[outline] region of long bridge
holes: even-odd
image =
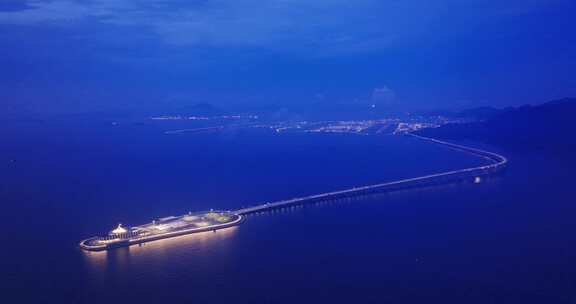
[[[102,237],[94,237],[81,241],[80,247],[86,250],[96,251],[128,246],[155,240],[204,231],[220,229],[238,224],[245,215],[298,205],[375,193],[380,192],[390,192],[440,184],[452,181],[470,178],[478,179],[482,175],[489,174],[505,166],[508,161],[505,157],[495,153],[412,134],[407,134],[419,139],[446,146],[452,149],[472,154],[486,160],[488,164],[474,167],[405,179],[389,182],[324,193],[263,204],[223,213],[212,212],[194,214],[190,213],[184,216],[163,218],[148,224],[132,227],[128,230],[120,225],[106,236]]]
[[[318,194],[262,204],[244,208],[233,211],[235,214],[244,215],[256,213],[274,209],[278,209],[296,205],[300,205],[323,201],[376,193],[390,192],[418,188],[440,184],[444,184],[448,182],[470,178],[476,179],[484,175],[490,174],[504,167],[508,162],[507,158],[499,154],[479,149],[451,143],[436,139],[425,137],[410,133],[406,135],[426,141],[445,146],[452,149],[468,153],[482,158],[486,160],[488,164],[479,166],[449,171],[406,179],[383,183]]]

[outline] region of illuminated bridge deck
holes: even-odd
[[[495,153],[478,149],[412,134],[408,135],[419,139],[448,147],[455,150],[471,154],[484,159],[487,163],[481,166],[449,171],[406,179],[354,188],[318,194],[274,202],[261,204],[236,210],[233,212],[239,215],[243,215],[255,213],[297,205],[329,200],[356,196],[374,193],[390,192],[410,189],[446,183],[452,181],[478,177],[492,173],[506,166],[508,161],[506,157]]]

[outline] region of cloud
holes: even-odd
[[[0,12],[8,12],[25,10],[31,8],[27,5],[26,1],[18,0],[3,0],[1,1],[0,2]]]
[[[431,30],[429,24],[445,20],[440,17],[448,12],[452,14],[456,6],[459,15],[482,17],[486,13],[479,8],[487,6],[485,0],[471,0],[465,4],[475,9],[467,9],[460,4],[460,0],[441,0],[437,1],[419,0],[388,1],[378,0],[162,0],[94,0],[88,1],[66,0],[20,0],[1,0],[9,4],[4,11],[0,5],[0,24],[50,26],[69,26],[77,29],[80,24],[92,23],[99,25],[132,28],[140,34],[144,32],[152,39],[157,39],[167,45],[197,47],[229,47],[318,50],[327,53],[375,51],[388,47],[397,41],[408,38],[416,39]],[[494,10],[519,9],[531,7],[541,4],[546,0],[525,0],[521,6],[514,0],[502,0]]]
[[[104,0],[98,0],[93,3],[88,3],[65,0],[46,1],[36,0],[30,0],[24,3],[27,9],[4,12],[0,12],[0,23],[4,24],[19,25],[64,25],[72,21],[86,20],[88,18],[103,18],[116,15],[119,11],[120,6],[110,5],[112,1]]]
[[[324,101],[326,99],[326,95],[323,93],[317,93],[314,95],[314,99],[317,101]]]
[[[103,25],[134,28],[148,33],[151,39],[159,39],[166,44],[178,46],[270,48],[301,49],[321,49],[325,51],[336,50],[346,46],[349,50],[377,49],[385,46],[398,35],[398,31],[412,31],[422,27],[426,19],[420,14],[430,6],[424,5],[413,13],[415,0],[408,0],[385,6],[380,0],[239,0],[94,0],[90,1],[58,0],[49,1],[37,0],[21,0],[26,9],[7,11],[0,11],[0,24],[21,25],[60,26],[78,27],[79,24],[91,23]]]
[[[383,87],[373,89],[371,97],[371,101],[373,105],[390,105],[394,103],[396,99],[396,95],[395,92],[388,87],[387,86],[383,86]]]

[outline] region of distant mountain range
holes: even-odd
[[[420,135],[446,139],[471,139],[508,147],[521,148],[556,149],[576,149],[576,98],[566,98],[535,106],[524,106],[493,111],[489,110],[479,110],[488,116],[486,120],[477,122],[458,124],[448,124],[438,128],[425,129],[418,131]]]
[[[461,118],[475,120],[485,120],[490,119],[504,112],[511,110],[512,108],[499,109],[494,107],[485,106],[483,107],[479,107],[458,111],[440,110],[423,112],[422,115],[427,116],[441,116],[451,118]]]

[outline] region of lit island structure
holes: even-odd
[[[212,231],[236,225],[242,221],[242,216],[238,214],[226,211],[211,211],[205,212],[190,213],[180,216],[172,216],[158,219],[143,225],[131,227],[124,227],[120,224],[105,236],[98,236],[87,239],[80,242],[80,247],[85,250],[92,251],[100,251],[129,246],[136,244],[188,234],[206,231]]]

